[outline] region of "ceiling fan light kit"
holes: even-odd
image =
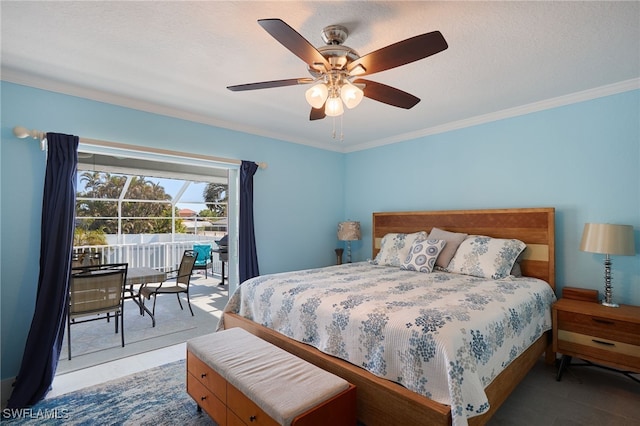
[[[358,87],[353,84],[347,80],[341,87],[341,98],[347,108],[351,109],[357,106],[362,100],[364,96],[364,92]]]
[[[448,48],[447,43],[439,30],[412,37],[361,56],[353,49],[343,44],[348,36],[347,28],[340,25],[331,25],[324,28],[322,38],[326,45],[316,48],[290,26],[280,19],[261,19],[257,22],[275,39],[306,63],[313,78],[303,78],[279,80],[228,86],[230,91],[242,91],[305,84],[314,84],[305,93],[305,98],[311,107],[310,120],[322,119],[326,116],[336,117],[342,115],[344,111],[343,105],[350,109],[354,108],[366,97],[390,105],[406,109],[412,108],[420,99],[401,90],[379,83],[358,78],[362,76],[387,70],[419,60],[440,52]]]
[[[325,111],[326,116],[334,117],[339,116],[343,114],[344,110],[341,99],[338,97],[330,97],[326,102]]]
[[[305,97],[308,103],[314,108],[321,108],[325,103],[328,96],[328,88],[324,83],[320,83],[313,86],[305,92]]]
[[[324,106],[325,115],[330,116],[338,116],[342,114],[344,110],[342,104],[351,109],[357,106],[363,99],[365,93],[361,89],[345,79],[342,83],[336,83],[334,79],[330,79],[329,83],[322,82],[315,85],[306,91],[305,96],[306,100],[312,108],[319,109]],[[339,81],[344,80],[340,77]]]

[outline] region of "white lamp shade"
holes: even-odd
[[[327,87],[324,83],[320,83],[313,86],[305,92],[305,96],[307,101],[312,107],[317,109],[322,107],[327,99],[328,95],[328,91]]]
[[[362,101],[364,93],[361,89],[351,83],[347,81],[341,88],[341,97],[343,101],[347,108],[351,109],[355,107]]]
[[[631,256],[635,254],[633,226],[629,225],[603,224],[586,223],[584,227],[580,248],[582,251],[602,254],[615,255],[624,255]]]
[[[341,99],[338,97],[331,97],[327,99],[325,107],[325,115],[334,117],[342,115],[344,111],[343,105]]]
[[[343,241],[347,241],[360,240],[361,236],[360,226],[360,222],[354,221],[346,221],[338,223],[338,230],[337,235],[339,240]]]

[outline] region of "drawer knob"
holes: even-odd
[[[201,376],[201,378],[204,378],[208,375],[206,373],[202,373]]]
[[[253,422],[257,419],[255,415],[253,415],[249,417],[250,422]]]
[[[201,401],[205,401],[207,397],[205,396],[207,395],[203,396],[199,399],[201,399]]]

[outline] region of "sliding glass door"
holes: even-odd
[[[237,284],[237,231],[238,197],[237,190],[238,166],[179,155],[80,144],[77,189],[76,229],[74,247],[76,261],[81,262],[92,256],[103,262],[128,262],[132,267],[145,266],[169,270],[175,268],[184,250],[189,249],[195,244],[210,244],[216,249],[216,242],[228,234],[229,246],[228,264],[225,271],[231,291]],[[215,272],[222,273],[220,260],[214,256],[213,268]]]

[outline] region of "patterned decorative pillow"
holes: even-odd
[[[446,247],[441,252],[436,262],[437,267],[446,268],[451,260],[454,256],[460,244],[467,238],[468,234],[464,233],[458,233],[447,231],[434,227],[429,235],[429,238],[434,239],[438,239],[446,241]]]
[[[476,236],[470,236],[461,243],[447,268],[448,272],[463,274],[484,278],[500,279],[510,275],[511,270],[519,255],[526,247],[524,242],[514,239],[501,239],[474,235]]]
[[[442,240],[430,239],[414,242],[410,249],[406,258],[400,268],[404,270],[419,271],[417,272],[429,273],[433,271],[438,256],[446,244],[446,241]]]
[[[427,239],[428,235],[425,231],[422,231],[410,234],[398,233],[390,233],[385,235],[382,240],[380,250],[375,259],[370,262],[377,265],[390,266],[395,266],[399,267],[404,261],[413,243],[417,241],[423,241]]]

